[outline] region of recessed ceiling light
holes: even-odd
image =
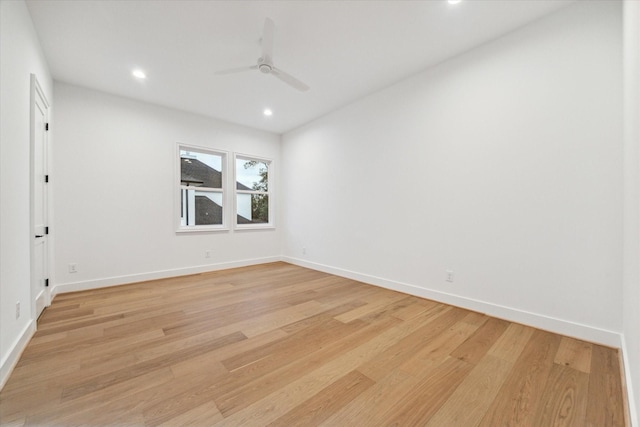
[[[137,78],[141,79],[145,79],[146,78],[146,74],[141,70],[140,69],[136,69],[132,71],[132,75]]]
[[[451,4],[456,4],[461,2],[461,0],[448,0],[448,3]]]
[[[273,113],[272,110],[268,109],[265,109],[263,113],[266,116],[272,116]]]

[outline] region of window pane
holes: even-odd
[[[237,224],[247,224],[258,223],[263,224],[269,222],[269,210],[268,195],[244,194],[237,194]]]
[[[239,190],[247,190],[268,191],[268,165],[264,162],[254,160],[238,159],[236,161],[236,188]]]
[[[205,187],[214,188],[222,188],[222,156],[190,150],[184,150],[180,149],[181,167],[181,184],[187,186]]]
[[[185,226],[202,225],[221,225],[223,216],[223,200],[222,193],[201,191],[183,189],[181,193],[181,225]]]

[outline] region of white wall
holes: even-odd
[[[176,142],[228,151],[228,169],[232,170],[232,151],[273,159],[277,169],[280,158],[280,139],[278,135],[250,129],[213,119],[147,104],[78,87],[56,82],[53,93],[56,99],[55,122],[56,147],[53,156],[54,225],[56,263],[54,279],[54,293],[72,290],[196,272],[277,259],[281,252],[280,229],[233,232],[195,233],[176,233],[176,184],[179,180],[175,170],[177,159]],[[77,265],[77,273],[69,273],[68,266],[71,262]],[[205,258],[205,251],[211,251],[211,258]],[[278,188],[276,181],[274,198]]]
[[[52,85],[51,78],[27,8],[23,1],[4,1],[0,2],[0,213],[0,388],[4,383],[24,344],[33,330],[34,324],[30,308],[31,304],[30,277],[30,91],[30,75],[35,74],[49,101],[52,101],[51,91]],[[21,315],[19,319],[15,318],[17,301],[21,302]]]
[[[623,284],[624,344],[627,381],[627,389],[630,396],[630,409],[636,426],[640,426],[637,412],[640,408],[640,2],[627,0],[624,4],[624,67],[625,118],[624,153],[625,165],[624,196],[624,279]]]
[[[617,2],[581,2],[485,45],[345,107],[283,136],[285,256],[291,261],[576,336],[613,345],[620,345],[622,260],[622,86],[621,5]],[[445,270],[454,270],[454,284],[445,282]]]

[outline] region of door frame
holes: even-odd
[[[36,118],[36,100],[40,101],[45,109],[45,123],[49,124],[49,114],[50,104],[39,83],[35,74],[31,74],[30,79],[30,184],[29,193],[30,191],[30,234],[29,238],[30,256],[30,289],[31,299],[30,303],[31,317],[34,321],[37,321],[38,313],[38,306],[42,305],[43,308],[49,306],[51,302],[51,297],[50,288],[45,285],[42,293],[35,291],[34,281],[37,280],[36,275],[37,268],[35,264],[36,257],[34,252],[35,220],[35,177],[36,173],[35,168],[35,154],[36,134],[35,130]],[[43,259],[43,269],[45,277],[49,276],[49,271],[51,252],[50,235],[45,235],[45,253]],[[44,135],[45,141],[43,149],[43,162],[46,176],[48,174],[49,166],[49,138],[48,131],[44,131]],[[43,202],[45,206],[44,210],[46,224],[50,219],[50,201],[48,185],[44,186]]]

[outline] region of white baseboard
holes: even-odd
[[[631,365],[628,357],[628,353],[625,339],[623,335],[621,349],[622,359],[622,364],[621,368],[624,376],[624,389],[626,390],[626,394],[628,406],[628,414],[630,418],[629,423],[630,427],[640,427],[640,421],[637,407],[633,388],[633,384],[630,372]]]
[[[397,291],[480,312],[496,317],[587,341],[617,348],[622,348],[622,337],[620,333],[552,317],[499,305],[488,302],[464,297],[378,277],[286,256],[267,257],[243,260],[137,274],[60,284],[54,284],[52,291],[52,297],[60,293],[71,292],[152,280],[260,264],[281,261],[355,280]]]
[[[2,390],[9,378],[11,373],[18,362],[22,353],[26,347],[36,330],[36,324],[32,319],[26,326],[18,338],[13,344],[10,350],[6,355],[6,356],[0,363],[0,390]]]
[[[283,256],[282,260],[292,264],[324,272],[424,298],[487,314],[491,316],[522,324],[591,342],[621,349],[622,337],[620,333],[525,311],[507,307],[487,302],[420,287],[365,274],[299,259],[292,257]]]
[[[54,284],[51,292],[52,298],[59,293],[63,293],[79,291],[146,281],[208,272],[226,269],[242,267],[259,264],[281,261],[283,259],[279,256],[250,259],[228,262],[209,264],[199,266],[166,270],[144,273],[90,280],[59,284]]]

